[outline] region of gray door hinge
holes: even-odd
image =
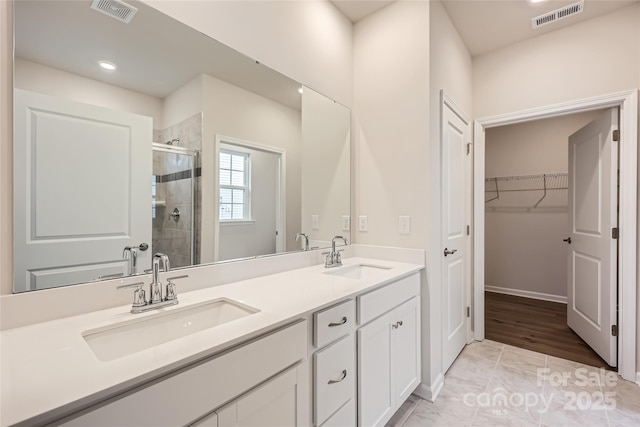
[[[611,332],[612,336],[617,337],[618,335],[618,325],[612,325],[611,330]]]
[[[466,228],[466,232],[467,236],[470,236],[470,225],[467,225]]]
[[[466,146],[466,154],[469,155],[471,150],[472,143],[467,143]]]
[[[613,133],[613,141],[619,142],[620,140],[620,131],[618,130],[614,130]]]
[[[466,307],[466,317],[468,317],[469,319],[470,315],[470,307]]]
[[[615,228],[612,228],[612,239],[618,239],[619,237],[619,229],[617,227],[613,227]]]

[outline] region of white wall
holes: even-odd
[[[501,291],[517,295],[544,298],[556,301],[566,301],[567,291],[567,244],[561,240],[568,236],[568,190],[551,190],[537,208],[532,208],[543,195],[542,191],[528,192],[502,193],[498,199],[485,204],[485,286],[489,289],[497,287]],[[517,176],[547,173],[568,172],[568,136],[587,124],[597,116],[599,112],[587,112],[567,116],[487,129],[485,136],[485,173],[487,177]],[[525,188],[533,183],[531,180],[517,181]]]
[[[143,0],[149,5],[191,26],[225,44],[305,85],[310,87],[347,106],[352,105],[352,25],[328,0],[298,1],[270,1],[248,0],[241,1],[223,0],[219,1],[177,0]]]
[[[439,92],[443,88],[467,113],[471,115],[471,58],[440,2],[397,2],[356,24],[354,36],[354,141],[356,145],[355,174],[356,225],[358,215],[368,215],[369,232],[352,231],[358,242],[427,249],[427,276],[423,278],[422,303],[422,384],[418,391],[421,396],[432,399],[437,391],[437,382],[442,379],[441,326],[440,254],[439,175]],[[398,220],[400,215],[409,215],[411,219],[411,235],[399,235]]]
[[[312,241],[330,242],[335,235],[344,235],[349,238],[349,231],[344,231],[342,225],[342,216],[350,214],[351,201],[350,170],[350,111],[345,107],[305,87],[302,97],[302,210],[301,231],[307,234]],[[312,215],[319,215],[319,229],[315,230],[312,226]]]
[[[442,251],[440,231],[441,227],[440,202],[441,198],[440,185],[441,170],[440,165],[440,91],[442,90],[468,115],[472,118],[472,62],[471,57],[440,1],[431,1],[429,23],[429,135],[429,157],[428,162],[429,180],[426,184],[429,205],[427,218],[429,230],[429,235],[426,243],[427,255],[427,269],[429,289],[429,303],[423,302],[423,318],[423,354],[429,354],[429,358],[423,358],[423,384],[432,385],[438,380],[438,375],[443,374],[442,369],[441,345],[442,339],[442,290],[439,286],[442,282]]]
[[[418,248],[424,248],[428,232],[425,219],[428,215],[427,185],[430,175],[428,168],[429,108],[429,4],[425,2],[396,2],[355,24],[354,43],[354,110],[353,117],[355,133],[352,139],[356,146],[355,194],[357,215],[368,215],[368,232],[354,232],[358,243]],[[411,235],[399,235],[398,220],[401,215],[412,216]]]
[[[80,102],[151,117],[153,121],[153,129],[163,129],[163,100],[158,98],[81,76],[16,57],[15,64],[15,87],[52,96],[60,97]]]
[[[475,117],[482,117],[511,112],[636,88],[640,85],[640,4],[635,4],[607,15],[586,21],[489,53],[473,57],[473,108]]]
[[[298,111],[222,81],[206,75],[203,77],[202,98],[203,126],[202,171],[202,237],[201,262],[213,262],[214,256],[215,220],[218,206],[215,191],[217,179],[214,175],[215,137],[219,135],[286,150],[286,248],[298,247],[295,243],[295,233],[301,228],[301,154],[301,117]]]
[[[636,3],[628,7],[620,9],[608,15],[586,21],[474,58],[473,63],[473,117],[484,117],[596,96],[640,87],[640,4]],[[637,367],[640,366],[640,316],[637,317],[639,335],[637,341]],[[640,308],[640,291],[636,305]],[[640,277],[640,263],[638,263],[638,277]]]
[[[164,101],[163,108],[164,125],[163,129],[173,126],[194,115],[202,113],[203,97],[202,89],[203,83],[203,75],[198,75],[190,81],[167,96]]]

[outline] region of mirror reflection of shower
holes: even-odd
[[[172,267],[188,266],[199,262],[196,238],[199,220],[199,203],[197,203],[197,184],[200,180],[199,151],[183,147],[177,146],[180,139],[176,138],[164,144],[153,143],[152,207],[152,245],[154,253],[160,252],[168,254]]]

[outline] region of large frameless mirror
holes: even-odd
[[[128,2],[131,10],[99,10],[103,2],[16,0],[14,10],[15,43],[14,72],[14,292],[22,292],[143,273],[150,268],[152,253],[163,252],[169,256],[172,268],[325,247],[335,234],[349,235],[350,195],[350,110],[140,2]]]

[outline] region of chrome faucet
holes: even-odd
[[[162,302],[162,292],[161,283],[159,278],[160,268],[160,264],[162,264],[164,272],[170,272],[170,266],[169,259],[167,255],[163,253],[157,253],[153,255],[152,272],[152,281],[150,285],[150,291],[149,302],[153,304]]]
[[[305,242],[305,246],[304,249],[305,251],[309,251],[310,250],[309,245],[309,238],[307,234],[305,233],[297,233],[296,236],[296,242],[298,241],[300,237],[304,238]]]
[[[336,250],[336,240],[342,240],[346,246],[349,244],[348,240],[342,236],[335,236],[332,240],[332,248],[331,252],[325,253],[327,255],[325,261],[325,268],[330,268],[340,266],[342,265],[341,255],[339,254],[344,250]]]
[[[150,294],[148,299],[145,298],[144,282],[140,282],[127,285],[118,286],[117,289],[130,288],[135,287],[134,296],[131,313],[139,313],[172,305],[178,304],[176,286],[172,281],[188,277],[188,275],[184,275],[168,278],[164,299],[162,293],[162,284],[159,277],[162,264],[162,271],[166,272],[170,272],[170,265],[168,255],[161,253],[157,253],[153,256],[152,279],[149,290]]]

